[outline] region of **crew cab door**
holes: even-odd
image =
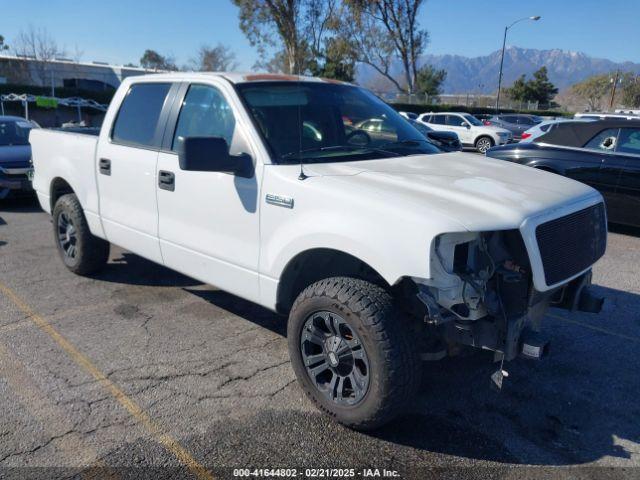
[[[183,83],[168,122],[157,166],[157,186],[160,248],[165,265],[199,280],[254,301],[259,301],[258,257],[259,251],[259,181],[262,167],[256,166],[250,179],[228,173],[181,170],[178,155],[185,137],[222,137],[228,142],[230,154],[247,153],[256,159],[247,139],[246,126],[239,113],[242,107],[228,84],[211,79],[211,83]]]
[[[158,263],[162,262],[158,238],[158,216],[156,194],[156,162],[171,98],[172,84],[168,82],[151,82],[133,83],[123,95],[118,111],[105,119],[105,125],[113,125],[101,132],[96,154],[96,167],[101,219],[107,239],[115,244]],[[121,98],[115,98],[116,103]]]

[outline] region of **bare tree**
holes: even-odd
[[[190,61],[190,66],[193,70],[200,71],[230,71],[238,68],[238,64],[235,53],[229,47],[219,43],[217,46],[213,47],[204,45],[200,47],[196,58]]]
[[[392,82],[400,92],[415,93],[418,80],[418,60],[428,42],[428,31],[419,28],[417,16],[425,0],[345,0],[346,8],[343,24],[352,43],[356,55],[359,61],[369,65]],[[393,61],[396,56],[401,61],[404,87],[392,74]]]
[[[55,40],[46,29],[29,26],[28,29],[20,32],[14,44],[14,49],[16,54],[37,60],[34,64],[33,71],[36,77],[35,79],[43,86],[47,85],[50,80],[50,63],[57,57],[65,56],[65,49],[59,46]]]
[[[164,56],[160,54],[155,50],[147,49],[143,54],[143,55],[140,59],[140,63],[143,68],[147,69],[158,70],[177,71],[178,69],[172,56]]]

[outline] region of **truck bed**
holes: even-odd
[[[71,190],[76,194],[83,208],[91,229],[93,233],[95,227],[101,230],[98,214],[99,208],[96,175],[95,159],[98,136],[84,133],[45,129],[33,129],[30,133],[30,139],[34,169],[33,187],[37,194],[41,206],[46,212],[51,213],[51,197],[62,189]]]

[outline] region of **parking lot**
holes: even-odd
[[[510,374],[500,394],[490,389],[491,356],[480,353],[427,364],[422,392],[404,417],[379,432],[364,434],[345,429],[319,414],[298,388],[288,361],[285,319],[245,301],[158,266],[114,247],[108,267],[92,279],[69,274],[56,255],[49,219],[32,200],[0,204],[0,468],[0,477],[97,477],[233,477],[233,469],[293,467],[303,475],[305,468],[355,468],[357,477],[366,468],[395,470],[404,478],[430,478],[446,472],[449,478],[524,478],[519,466],[528,470],[526,477],[639,478],[640,462],[640,232],[620,230],[610,234],[607,255],[595,268],[594,281],[607,300],[601,315],[572,314],[552,309],[543,330],[552,337],[550,357],[541,362],[519,360],[506,367]]]

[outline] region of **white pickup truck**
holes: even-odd
[[[603,302],[590,291],[591,267],[605,252],[606,215],[601,195],[588,186],[557,175],[510,163],[463,153],[442,153],[384,102],[360,87],[333,81],[295,76],[175,73],[125,79],[112,100],[98,136],[38,129],[30,132],[35,170],[34,186],[43,209],[52,214],[54,238],[64,264],[80,275],[92,274],[108,261],[110,243],[288,316],[288,341],[293,368],[302,388],[320,409],[352,428],[371,429],[391,420],[414,396],[420,381],[420,361],[439,359],[466,345],[494,351],[497,363],[522,355],[537,358],[545,351],[545,340],[536,332],[549,305],[597,312]],[[359,127],[372,118],[384,124],[378,133]],[[492,379],[501,384],[500,367]]]

